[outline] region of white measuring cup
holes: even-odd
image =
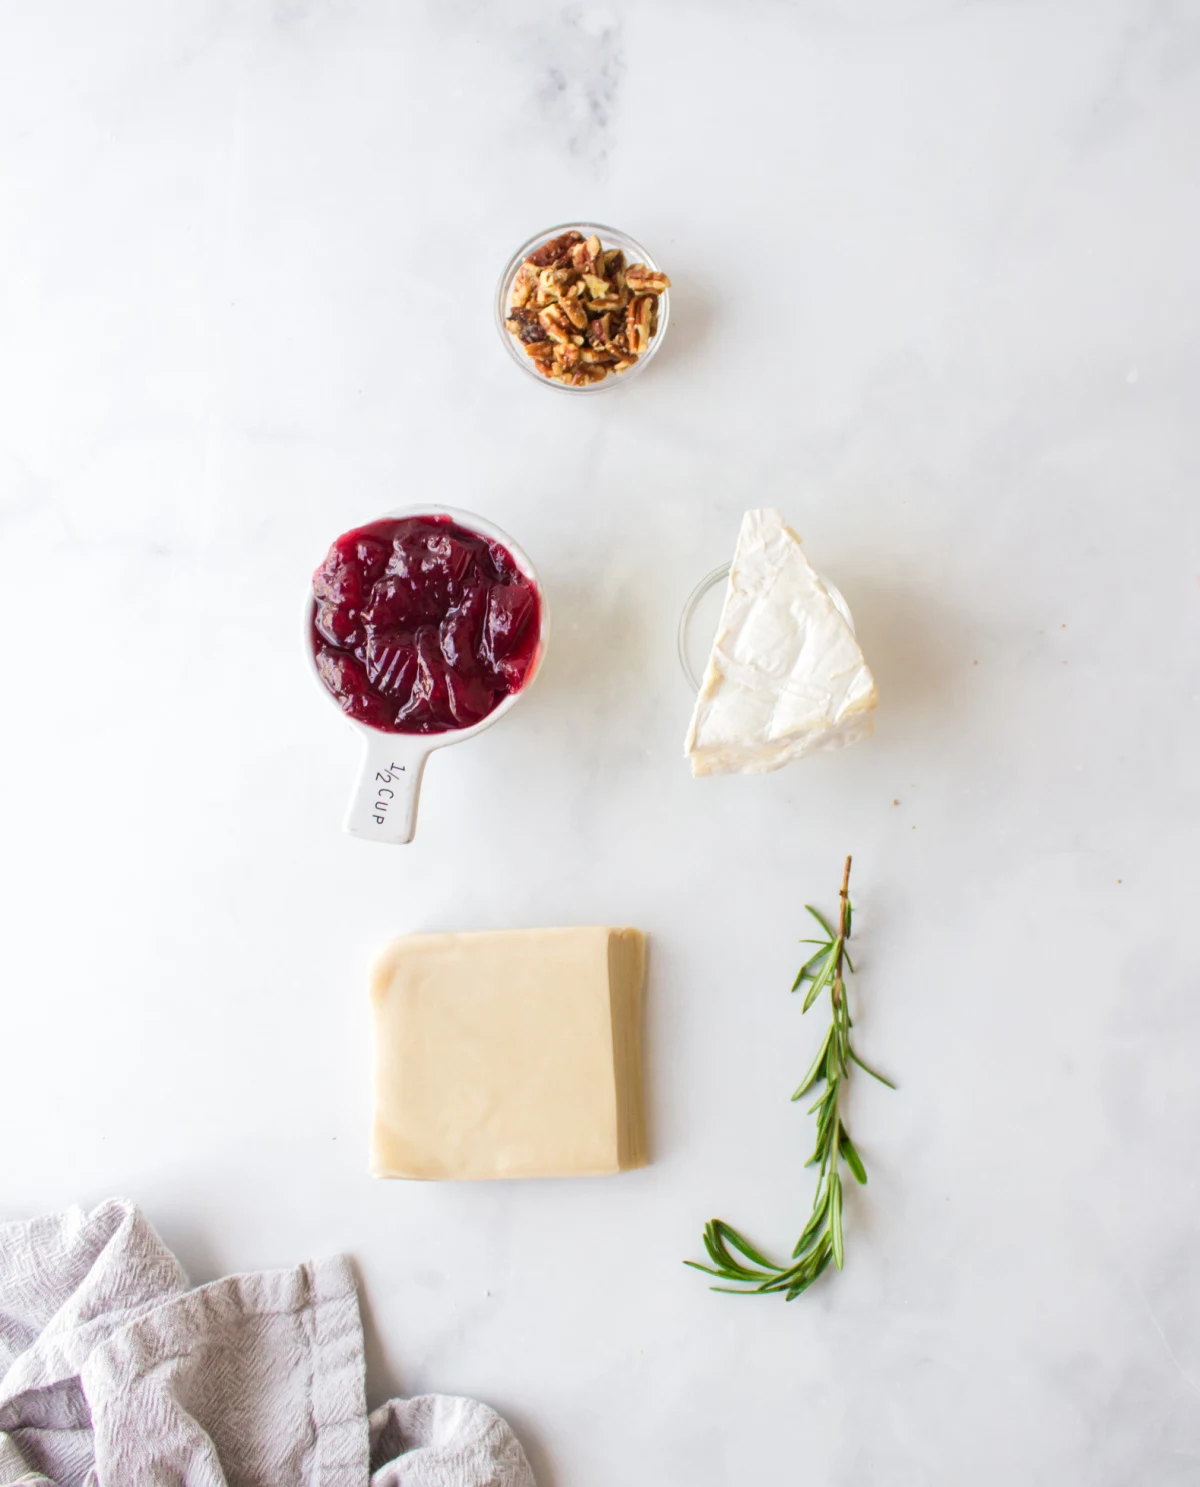
[[[420,504],[386,512],[375,521],[425,517],[447,517],[471,533],[501,545],[511,556],[520,572],[533,586],[539,601],[540,631],[536,648],[521,687],[504,698],[493,711],[472,726],[428,735],[385,731],[347,716],[318,673],[312,641],[316,602],[311,586],[304,607],[302,640],[311,676],[325,698],[334,706],[346,723],[363,737],[365,746],[360,774],[343,824],[346,833],[378,843],[405,844],[414,839],[422,778],[429,756],[438,750],[467,741],[499,721],[523,697],[535,679],[545,653],[549,631],[549,612],[545,594],[530,560],[519,545],[498,526],[472,513],[445,505]]]

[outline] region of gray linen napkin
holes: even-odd
[[[87,1214],[79,1209],[25,1223],[0,1225],[0,1487],[328,1487],[527,1487],[535,1483],[519,1443],[501,1417],[475,1401],[436,1396],[391,1402],[367,1418],[362,1328],[349,1264],[339,1258],[280,1271],[230,1277],[191,1291],[177,1261],[133,1204],[111,1199]]]

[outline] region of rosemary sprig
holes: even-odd
[[[832,1022],[807,1073],[791,1097],[796,1102],[822,1082],[825,1086],[808,1112],[817,1118],[816,1146],[806,1165],[818,1164],[818,1181],[811,1214],[787,1265],[778,1265],[756,1250],[734,1227],[719,1219],[709,1220],[702,1237],[711,1265],[689,1260],[684,1263],[729,1284],[715,1285],[711,1289],[741,1295],[783,1293],[789,1302],[801,1294],[833,1263],[840,1271],[844,1263],[841,1161],[861,1185],[868,1181],[865,1167],[849,1136],[840,1108],[842,1088],[853,1063],[890,1088],[896,1087],[865,1064],[855,1053],[849,1037],[853,1022],[849,1012],[844,973],[854,969],[846,948],[852,929],[852,910],[848,890],[852,858],[847,856],[840,896],[839,926],[836,934],[815,907],[805,905],[826,938],[801,940],[802,944],[818,946],[798,972],[791,991],[806,990],[801,1012],[807,1012],[826,988],[830,994]]]

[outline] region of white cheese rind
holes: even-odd
[[[813,752],[848,746],[872,734],[878,692],[853,631],[804,555],[799,537],[788,527],[779,511],[770,508],[748,511],[744,515],[721,618],[684,746],[694,776],[728,773],[766,773]]]

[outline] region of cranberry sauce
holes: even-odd
[[[314,576],[315,611],[312,638],[317,668],[324,683],[350,717],[383,731],[428,734],[469,727],[483,719],[524,683],[540,642],[540,612],[537,591],[506,549],[440,515],[378,521],[340,536]]]

